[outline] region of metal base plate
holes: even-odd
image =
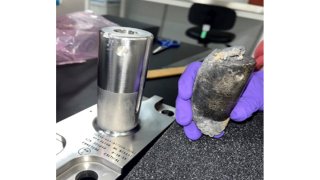
[[[95,120],[97,113],[97,106],[95,105],[76,114],[58,123],[56,127],[57,133],[57,157],[56,166],[57,180],[79,180],[87,178],[103,180],[116,179],[121,175],[123,170],[130,161],[135,157],[153,140],[174,121],[175,117],[174,116],[175,109],[170,106],[162,104],[162,97],[154,96],[149,99],[145,99],[142,104],[139,116],[139,127],[136,132],[125,136],[111,136],[106,133],[95,128]]]

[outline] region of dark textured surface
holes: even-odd
[[[220,51],[216,49],[205,59],[200,68],[197,75],[193,89],[192,102],[194,119],[197,121],[203,121],[203,118],[210,119],[216,121],[222,121],[226,120],[229,116],[249,78],[254,69],[255,65],[254,59],[246,57],[241,58],[241,60],[231,59],[234,57],[229,57],[225,60],[216,60],[214,55],[216,51],[218,52]],[[233,49],[236,49],[233,47],[231,48],[227,48],[221,51],[225,52],[226,54]]]
[[[211,137],[218,135],[224,130],[228,122],[228,119],[232,110],[236,104],[255,66],[255,60],[245,56],[245,49],[242,47],[230,47],[223,49],[216,49],[205,58],[197,74],[193,89],[192,100],[192,105],[193,119],[202,133]]]
[[[258,180],[263,179],[263,113],[258,112],[253,117],[242,123],[238,123],[230,122],[226,130],[225,136],[221,139],[214,139],[207,136],[202,136],[199,141],[190,142],[185,136],[182,129],[178,124],[174,123],[163,135],[124,179],[217,179]]]

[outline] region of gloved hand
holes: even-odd
[[[191,140],[196,140],[200,138],[202,134],[200,130],[197,127],[195,123],[192,119],[192,110],[191,101],[193,86],[198,70],[201,66],[201,62],[194,62],[189,65],[181,76],[179,80],[178,87],[178,95],[176,101],[176,119],[177,123],[183,126],[184,132],[187,137]],[[251,116],[255,112],[259,110],[263,110],[264,105],[263,92],[263,70],[259,70],[261,71],[254,72],[250,79],[248,84],[246,88],[230,115],[231,120],[238,122],[243,121]],[[223,136],[224,132],[221,133],[213,138],[219,138]]]

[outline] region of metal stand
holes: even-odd
[[[171,124],[175,119],[174,115],[175,109],[170,106],[162,104],[162,97],[154,96],[149,99],[145,99],[142,104],[139,116],[139,125],[134,132],[126,136],[113,136],[102,131],[96,126],[97,106],[95,105],[72,116],[64,120],[57,123],[57,159],[56,166],[57,180],[77,180],[90,179],[103,180],[116,179],[121,175],[123,170],[134,157],[135,157],[153,140]]]

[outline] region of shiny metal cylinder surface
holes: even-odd
[[[97,124],[101,129],[114,134],[122,134],[135,128],[138,124],[138,116],[140,109],[143,89],[147,71],[148,60],[151,44],[153,39],[153,35],[146,31],[138,29],[125,27],[108,27],[100,30],[99,47],[98,76],[98,109]]]

